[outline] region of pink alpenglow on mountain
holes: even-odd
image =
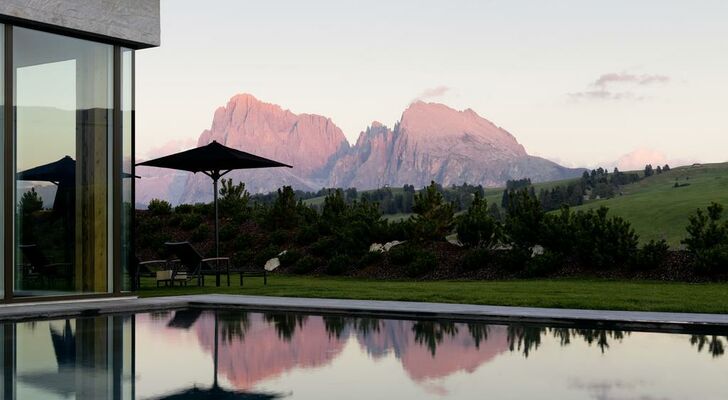
[[[355,187],[363,189],[380,187],[384,185],[399,186],[410,184],[420,187],[427,185],[432,180],[444,185],[468,183],[489,186],[503,186],[507,180],[528,177],[535,181],[553,180],[578,175],[579,170],[571,170],[544,159],[527,155],[525,150],[510,133],[478,115],[473,110],[458,111],[441,104],[414,102],[402,115],[401,119],[391,131],[377,122],[361,134],[357,144],[338,160],[331,173],[330,187]]]
[[[470,110],[458,111],[441,104],[418,102],[410,104],[392,130],[380,122],[373,122],[359,137],[355,145],[350,146],[341,130],[329,118],[312,114],[295,114],[276,105],[263,102],[248,94],[240,94],[216,111],[210,128],[202,133],[197,143],[204,146],[214,140],[231,147],[293,165],[294,169],[277,169],[234,171],[227,176],[244,183],[251,193],[271,192],[286,184],[296,189],[314,191],[324,187],[352,187],[367,189],[408,184],[421,188],[433,180],[444,185],[468,183],[502,187],[508,179],[530,178],[535,182],[561,179],[579,176],[583,170],[565,168],[545,159],[528,155],[522,145],[507,131]],[[175,203],[209,202],[212,197],[208,178],[200,174],[187,178],[183,189],[170,193],[160,192],[157,196]]]
[[[276,105],[262,102],[248,94],[241,94],[232,98],[227,105],[216,110],[210,129],[203,132],[198,141],[198,146],[205,145],[215,140],[224,145],[292,165],[294,169],[279,169],[234,171],[226,176],[236,181],[243,181],[251,192],[268,192],[284,185],[290,185],[299,189],[316,190],[325,185],[327,176],[326,165],[339,152],[349,147],[343,132],[328,118],[312,114],[303,114],[297,115]],[[208,201],[211,197],[208,180],[203,176],[193,176],[188,180],[186,189],[181,198],[181,202]]]

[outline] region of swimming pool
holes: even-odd
[[[559,399],[728,399],[728,358],[724,355],[728,334],[708,335],[641,332],[522,324],[496,325],[430,320],[408,320],[276,312],[247,312],[235,309],[207,310],[193,308],[176,311],[4,324],[0,329],[2,348],[2,394],[4,399],[267,399],[280,398],[303,399],[484,399],[554,398]]]

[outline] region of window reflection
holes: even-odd
[[[110,152],[112,125],[112,64],[113,46],[16,27],[13,31],[13,54],[16,156],[16,237],[15,296],[55,295],[73,293],[102,293],[110,290],[110,202]]]
[[[43,321],[0,325],[2,365],[3,386],[2,399],[108,399],[125,400],[134,398],[133,343],[131,335],[133,331],[133,317],[114,316],[110,317],[86,318],[69,320]]]

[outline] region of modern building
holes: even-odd
[[[0,300],[6,302],[76,297],[117,296],[131,289],[132,232],[134,175],[134,51],[160,45],[160,0],[64,0],[48,1],[2,0],[0,10],[0,148],[3,155],[0,171],[2,194],[0,198],[0,236],[3,244],[0,253],[4,274],[0,282]]]

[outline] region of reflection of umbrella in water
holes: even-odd
[[[242,169],[252,169],[278,167],[292,167],[286,164],[224,146],[216,141],[204,146],[162,157],[137,164],[139,166],[147,166],[180,170],[189,171],[194,173],[201,172],[210,177],[213,181],[215,217],[215,257],[219,257],[219,232],[218,209],[218,182],[220,178],[233,170]],[[216,286],[220,286],[220,269],[217,267]]]
[[[35,181],[50,182],[58,187],[56,193],[53,209],[56,212],[73,210],[73,206],[75,198],[76,161],[67,155],[57,161],[42,165],[17,173],[16,179],[22,181]],[[128,173],[123,173],[123,178],[128,178],[132,175]]]
[[[55,354],[59,369],[68,366],[74,366],[76,362],[76,339],[71,328],[70,320],[66,320],[64,327],[62,332],[58,332],[50,325],[50,330],[51,338]]]
[[[218,323],[218,312],[214,311],[215,318],[214,323],[214,345],[213,374],[214,378],[212,387],[205,389],[194,387],[180,392],[159,397],[155,400],[237,400],[268,400],[277,399],[283,397],[282,395],[273,393],[258,393],[230,390],[225,389],[219,386],[218,379],[218,344],[219,340]]]
[[[175,328],[189,330],[187,329],[191,328],[200,316],[203,310],[197,309],[186,309],[182,310],[175,311],[174,317],[168,322],[167,326],[171,328]]]

